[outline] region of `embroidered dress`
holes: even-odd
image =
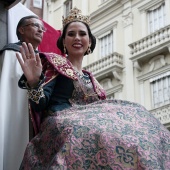
[[[88,76],[82,78],[79,74],[78,76],[78,80],[69,81],[74,85],[69,89],[65,89],[67,95],[72,94],[70,98],[69,97],[70,106],[64,108],[62,107],[56,111],[49,110],[46,116],[41,124],[40,131],[29,143],[27,146],[22,164],[20,169],[31,170],[95,170],[166,170],[170,169],[170,132],[163,127],[158,120],[143,107],[138,104],[126,101],[116,100],[99,100],[98,96],[95,92],[91,81],[86,82],[85,79],[88,80]],[[65,87],[64,83],[69,84],[62,75],[58,80]]]

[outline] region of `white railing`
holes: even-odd
[[[129,45],[129,46],[131,49],[131,53],[132,55],[136,55],[150,49],[162,44],[168,41],[170,41],[170,25],[169,25],[165,27],[145,37]]]
[[[122,55],[115,52],[111,54],[110,55],[99,60],[85,67],[84,68],[84,69],[89,71],[93,73],[94,75],[110,68],[113,68],[115,66],[121,67],[122,69],[123,65],[123,57]]]
[[[150,112],[163,124],[165,124],[170,123],[170,104],[163,106],[159,108],[151,110]]]

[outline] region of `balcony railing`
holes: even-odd
[[[145,52],[153,49],[154,47],[156,51],[158,47],[159,48],[163,48],[168,46],[170,41],[170,25],[169,25],[165,27],[145,37],[129,45],[129,46],[131,49],[132,58],[133,56],[137,56],[139,53],[139,55],[143,52]]]
[[[93,73],[96,77],[96,78],[105,74],[111,71],[115,70],[117,71],[123,68],[123,56],[120,54],[116,52],[115,52],[111,54],[91,64],[85,67],[84,68],[84,69],[89,71]]]
[[[163,106],[159,108],[151,110],[150,112],[163,124],[166,124],[170,122],[170,104]]]

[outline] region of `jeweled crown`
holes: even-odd
[[[69,13],[69,14],[65,19],[63,15],[63,17],[62,24],[63,22],[63,27],[64,29],[65,25],[69,23],[74,21],[78,21],[86,23],[88,25],[90,25],[90,16],[88,16],[82,15],[81,10],[80,10],[76,7],[74,7]]]

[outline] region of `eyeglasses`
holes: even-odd
[[[46,32],[47,29],[45,27],[38,23],[30,23],[23,26],[23,27],[31,25],[32,26],[38,29],[40,29],[44,32]]]

